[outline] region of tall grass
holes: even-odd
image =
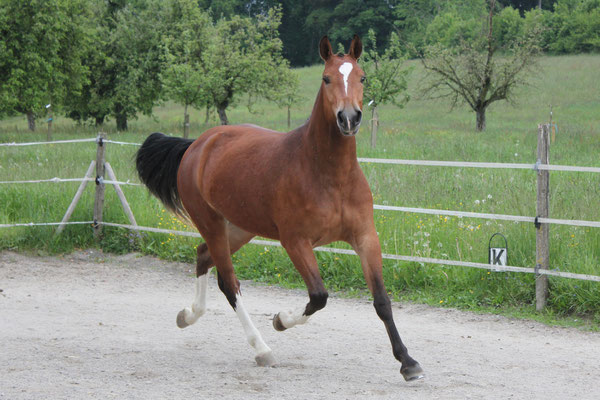
[[[419,99],[418,83],[423,73],[417,62],[410,82],[411,102],[402,110],[387,106],[381,107],[378,146],[374,151],[369,145],[368,129],[363,128],[357,140],[359,156],[368,157],[468,161],[535,163],[536,155],[537,124],[548,121],[551,106],[559,130],[551,146],[550,163],[585,166],[600,166],[600,101],[600,56],[544,57],[537,77],[517,94],[518,104],[494,103],[488,111],[486,132],[475,132],[475,115],[464,107],[451,111],[447,101]],[[362,164],[377,204],[535,216],[535,172],[531,171],[377,165]],[[508,239],[510,265],[535,266],[535,229],[533,224],[377,211],[374,215],[384,252],[480,262],[487,262],[488,240],[493,233],[502,232]],[[526,274],[489,272],[467,268],[385,261],[384,270],[387,287],[393,297],[467,308],[503,311],[531,310],[534,302],[534,277]],[[0,148],[0,180],[81,177],[95,154],[94,143],[10,148]],[[76,190],[77,183],[0,185],[0,223],[60,221]],[[551,217],[600,221],[600,174],[551,172]],[[600,229],[551,225],[551,269],[600,275]],[[60,253],[95,245],[89,226],[70,226],[57,238],[50,227],[0,229],[0,249],[34,250],[47,253]],[[239,277],[292,286],[302,286],[301,278],[281,249],[247,245],[233,257]],[[193,262],[197,240],[160,234],[144,234],[142,240],[119,228],[106,228],[101,247],[107,251],[122,252],[137,250],[171,259]],[[600,284],[550,277],[549,314],[585,315],[600,323]],[[160,131],[180,135],[183,109],[169,102],[155,109],[155,115],[129,122],[130,132],[117,133],[110,122],[104,129],[112,140],[141,142],[149,132]],[[323,254],[318,255],[322,275],[330,289],[365,291],[365,284],[357,257]],[[123,188],[139,225],[194,230],[171,216],[143,188],[127,186]],[[266,102],[255,103],[250,114],[243,98],[228,112],[231,123],[250,122],[277,130],[286,130],[287,111]],[[293,126],[301,125],[309,115],[320,83],[321,66],[299,69],[303,101],[292,110]],[[133,160],[136,147],[109,145],[106,156],[120,180],[137,181]],[[0,122],[0,141],[44,140],[46,127],[41,126],[38,133],[27,133],[25,118],[11,118]],[[55,139],[95,136],[97,129],[57,117],[53,129]],[[112,189],[107,187],[104,220],[114,222],[128,222]],[[91,220],[93,190],[87,189],[71,220]],[[217,123],[215,117],[204,125],[204,110],[193,111],[191,132],[197,134]]]

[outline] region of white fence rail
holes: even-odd
[[[428,160],[413,160],[391,159],[365,158],[358,158],[358,162],[369,163],[399,165],[432,166],[443,167],[475,168],[498,169],[511,169],[540,170],[557,171],[580,172],[585,172],[600,173],[600,167],[589,167],[573,166],[557,165],[534,163],[536,164],[514,163],[499,163],[477,162],[434,161]]]

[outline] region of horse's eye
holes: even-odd
[[[366,81],[366,76],[363,76],[360,78],[360,82],[363,83]]]
[[[323,76],[323,82],[324,80],[325,84],[329,84],[330,82],[330,78],[327,76]]]

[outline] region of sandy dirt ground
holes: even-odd
[[[394,305],[394,315],[401,334],[411,353],[425,369],[426,379],[408,383],[402,379],[383,327],[368,299],[347,299],[332,295],[326,308],[313,316],[308,324],[277,333],[272,327],[273,313],[306,304],[306,292],[294,291],[242,282],[242,291],[246,306],[280,364],[274,369],[255,366],[253,351],[246,342],[238,320],[211,277],[207,313],[194,325],[180,331],[174,322],[178,311],[192,302],[194,285],[190,264],[170,263],[139,255],[110,256],[88,251],[61,257],[33,257],[7,252],[0,255],[0,399],[307,399],[600,399],[600,334],[571,329],[547,327],[537,323],[410,304]]]

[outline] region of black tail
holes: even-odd
[[[151,193],[158,197],[167,208],[178,215],[184,216],[185,212],[178,193],[177,184],[177,174],[179,165],[185,152],[193,142],[194,140],[167,136],[161,133],[152,133],[144,142],[136,155],[136,167],[141,181],[147,186]]]

